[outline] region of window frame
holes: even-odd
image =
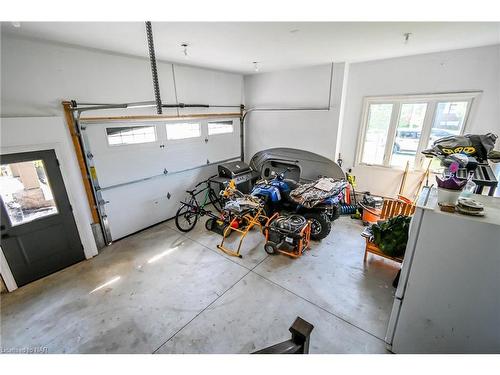
[[[106,142],[107,147],[114,149],[124,147],[144,147],[148,145],[153,145],[159,142],[160,138],[159,137],[158,130],[156,124],[146,125],[135,123],[127,124],[117,123],[115,124],[109,124],[104,127],[104,134]],[[111,144],[109,141],[109,134],[107,133],[107,129],[118,128],[133,128],[136,127],[152,127],[154,130],[155,141],[133,143],[129,143]]]
[[[177,120],[165,121],[163,124],[163,129],[165,133],[165,142],[168,144],[193,143],[201,142],[204,137],[204,125],[205,121],[201,120],[189,120]],[[168,136],[168,128],[167,130],[169,124],[198,124],[200,132],[199,136],[193,137],[184,138],[176,139],[169,139]]]
[[[420,138],[415,157],[415,161],[413,166],[413,170],[422,170],[424,164],[425,156],[421,153],[427,146],[436,114],[437,104],[441,102],[460,101],[464,101],[468,103],[460,135],[466,134],[472,120],[476,106],[474,103],[478,101],[482,91],[430,94],[399,95],[389,96],[368,96],[363,98],[361,117],[361,123],[359,129],[356,152],[355,166],[365,166],[385,168],[400,170],[405,168],[403,167],[390,165],[392,154],[392,147],[395,141],[398,123],[401,115],[401,108],[403,104],[427,103],[427,107]],[[368,125],[370,104],[393,104],[387,136],[382,164],[374,164],[362,162],[362,158]]]
[[[51,183],[51,177],[48,176],[45,159],[41,158],[37,158],[35,159],[15,162],[13,163],[5,163],[0,166],[9,166],[12,173],[11,165],[29,162],[33,163],[37,162],[41,162],[47,180],[46,184],[52,194],[52,198],[56,212],[34,218],[33,219],[16,223],[12,220],[7,203],[3,196],[0,195],[1,204],[3,205],[9,223],[12,228],[21,226],[38,221],[39,220],[49,218],[61,214],[59,204],[55,197],[54,190]],[[27,190],[24,186],[22,190]],[[37,178],[41,181],[39,177]]]
[[[216,119],[210,120],[211,119],[207,120],[207,135],[208,137],[227,136],[233,135],[235,132],[235,124],[233,119]],[[226,123],[231,123],[231,130],[230,132],[218,133],[210,134],[210,124],[213,123]]]

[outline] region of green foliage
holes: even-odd
[[[374,243],[380,248],[382,252],[390,256],[400,256],[404,255],[408,238],[409,226],[411,218],[407,216],[400,215],[373,225],[372,230],[374,238]]]

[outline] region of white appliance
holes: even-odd
[[[441,212],[437,204],[437,192],[435,188],[425,188],[419,198],[414,216],[411,222],[409,238],[398,287],[396,293],[385,341],[389,350],[395,353],[500,353],[500,198],[472,194],[472,198],[484,204],[485,208],[485,217],[477,217]]]

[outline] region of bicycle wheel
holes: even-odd
[[[176,226],[180,231],[184,232],[188,232],[192,230],[196,224],[199,214],[195,206],[185,205],[187,204],[182,204],[177,211],[175,218],[175,222]]]
[[[209,192],[209,199],[212,204],[218,212],[221,212],[223,207],[222,206],[222,201],[220,197],[218,196],[217,195],[213,189],[210,189]]]

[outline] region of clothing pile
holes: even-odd
[[[335,196],[341,193],[343,189],[347,186],[347,182],[344,180],[336,180],[332,178],[321,178],[313,182],[306,184],[304,184],[291,191],[290,198],[295,202],[307,208],[311,208],[328,198]]]
[[[224,210],[237,214],[250,210],[257,210],[261,206],[262,202],[256,197],[249,195],[243,195],[243,196],[230,199],[227,201],[224,207]]]

